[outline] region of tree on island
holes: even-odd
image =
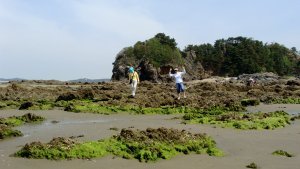
[[[187,72],[191,75],[188,79],[200,79],[208,75],[206,74],[221,76],[237,76],[245,73],[247,74],[265,72],[271,72],[276,73],[279,75],[292,75],[300,72],[300,67],[299,54],[295,47],[289,49],[281,44],[275,43],[270,44],[242,36],[216,40],[214,44],[188,45],[182,52],[178,47],[175,39],[162,33],[158,33],[154,37],[144,41],[138,41],[132,46],[124,48],[117,56],[114,65],[112,80],[117,80],[126,79],[126,66],[133,65],[143,67],[142,74],[147,76],[145,76],[144,80],[148,80],[155,81],[164,79],[165,69],[168,70],[170,66],[175,67],[183,65],[187,68]]]

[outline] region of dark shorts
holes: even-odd
[[[184,87],[183,83],[176,83],[177,93],[184,92]]]

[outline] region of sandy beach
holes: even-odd
[[[253,161],[261,168],[266,169],[295,169],[299,168],[300,162],[300,148],[299,144],[300,136],[300,121],[295,121],[291,125],[281,129],[271,130],[246,131],[233,129],[220,128],[206,125],[192,124],[181,124],[181,120],[172,118],[182,115],[131,115],[127,114],[109,115],[102,115],[86,113],[74,113],[57,110],[45,111],[34,111],[0,110],[0,117],[6,117],[14,115],[22,115],[29,112],[45,117],[47,120],[41,124],[27,125],[15,128],[25,133],[23,137],[6,139],[0,141],[0,169],[35,169],[39,168],[48,169],[58,168],[69,169],[79,169],[83,168],[96,169],[103,168],[118,169],[131,168],[129,169],[171,168],[176,169],[183,168],[190,169],[194,168],[207,169],[237,169],[244,168]],[[169,160],[160,160],[156,162],[142,163],[134,159],[128,160],[117,157],[109,156],[88,160],[73,160],[59,161],[28,159],[17,158],[10,156],[24,145],[33,141],[49,142],[53,137],[65,137],[85,135],[77,139],[83,141],[96,140],[109,137],[119,133],[120,131],[109,130],[113,127],[120,129],[127,128],[144,129],[148,127],[156,128],[160,127],[164,127],[188,130],[193,133],[206,133],[215,139],[218,147],[224,151],[225,157],[213,157],[206,155],[200,155],[194,154],[177,156]],[[280,149],[284,150],[296,156],[291,158],[280,156],[275,156],[270,153]],[[52,121],[58,121],[58,123],[52,123]]]

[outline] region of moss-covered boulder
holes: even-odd
[[[123,129],[119,135],[106,139],[95,141],[80,143],[74,140],[67,138],[55,138],[48,143],[32,142],[34,143],[27,144],[19,151],[14,155],[21,157],[32,158],[55,159],[71,159],[78,158],[87,159],[104,156],[108,154],[113,154],[113,155],[128,159],[137,159],[142,162],[153,161],[161,159],[168,159],[180,153],[187,154],[194,152],[198,154],[205,153],[214,156],[222,156],[223,154],[216,146],[215,140],[205,134],[195,134],[182,130],[162,128],[155,129],[149,128],[141,131],[139,130],[134,131],[130,129]]]
[[[283,111],[278,111],[266,113],[261,112],[253,113],[247,113],[231,111],[228,111],[220,109],[213,109],[209,110],[202,110],[197,112],[187,113],[182,117],[186,123],[192,123],[209,124],[222,127],[226,127],[240,129],[274,129],[278,128],[283,127],[290,124],[291,118],[289,114]]]

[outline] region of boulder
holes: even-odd
[[[185,81],[201,79],[209,77],[209,75],[204,70],[200,62],[195,62],[196,55],[194,51],[190,51],[183,54],[183,65],[173,65],[175,64],[170,63],[159,66],[161,67],[156,67],[147,60],[143,58],[139,60],[133,60],[133,58],[130,58],[125,55],[125,50],[121,50],[123,51],[119,52],[114,63],[113,69],[112,81],[123,81],[128,79],[128,70],[130,66],[133,66],[140,76],[140,81],[161,82],[170,82],[173,80],[169,76],[169,70],[178,67],[180,72],[182,66],[185,67],[187,74],[184,75],[184,79]]]
[[[28,108],[33,106],[33,103],[31,102],[26,102],[22,104],[21,105],[19,108],[19,110],[24,110],[28,109]]]

